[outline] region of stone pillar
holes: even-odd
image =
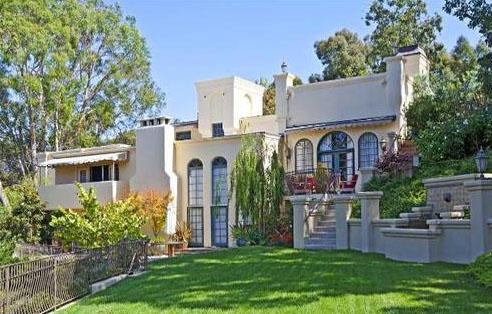
[[[349,249],[349,236],[348,221],[351,215],[352,207],[353,196],[349,195],[338,195],[333,200],[336,213],[336,249]]]
[[[470,245],[472,258],[473,260],[480,255],[492,250],[492,239],[489,224],[489,219],[492,219],[492,180],[484,179],[480,180],[469,181],[465,182],[464,185],[468,192],[470,207],[470,238],[471,242]]]
[[[376,191],[372,192],[363,192],[357,193],[357,197],[361,200],[361,252],[374,252],[373,241],[373,233],[372,222],[380,217],[379,201],[383,194],[383,192]]]
[[[303,249],[305,245],[305,239],[307,231],[305,217],[306,219],[306,214],[309,210],[310,201],[304,196],[303,198],[299,198],[291,199],[291,201],[293,208],[293,247],[297,249]]]
[[[363,167],[359,169],[361,176],[361,181],[360,179],[361,184],[361,188],[369,181],[373,178],[375,169],[374,167]]]

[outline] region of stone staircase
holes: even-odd
[[[305,240],[305,249],[320,250],[336,249],[336,225],[335,210],[331,205],[317,220],[312,232],[308,235],[310,236]]]

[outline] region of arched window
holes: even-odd
[[[213,246],[227,247],[228,243],[228,200],[227,177],[227,161],[222,157],[217,157],[212,162],[212,195],[211,218],[211,238]]]
[[[198,159],[193,159],[188,166],[188,197],[189,203],[188,201],[189,206],[203,206],[203,166],[202,162]]]
[[[313,169],[313,147],[311,142],[307,139],[301,139],[296,143],[295,148],[295,168],[296,172],[305,172]]]
[[[190,244],[190,246],[203,246],[203,165],[201,161],[197,159],[193,159],[188,165],[188,223],[191,229],[192,233]]]
[[[218,157],[213,160],[212,165],[212,205],[227,205],[228,203],[227,175],[227,161],[222,157]]]
[[[377,136],[373,133],[368,132],[361,135],[359,139],[359,168],[369,167],[373,167],[377,161],[379,156],[378,149],[378,141]]]
[[[342,180],[350,180],[354,172],[354,147],[352,139],[346,133],[339,131],[335,131],[327,134],[323,137],[318,145],[317,154],[318,158],[318,162],[322,164],[329,169],[340,174]]]

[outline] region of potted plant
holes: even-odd
[[[172,241],[178,242],[182,242],[182,246],[181,248],[182,250],[186,250],[188,246],[188,242],[191,240],[192,232],[191,228],[189,227],[187,223],[182,222],[178,222],[176,226],[176,230],[175,232],[172,236]]]
[[[247,243],[248,231],[246,225],[242,224],[237,224],[239,225],[232,226],[231,232],[234,239],[236,239],[236,244],[239,248],[240,247],[247,245]]]
[[[157,237],[156,237],[150,241],[150,251],[151,255],[158,256],[160,256],[166,253],[166,249],[165,240],[163,237],[159,236]]]

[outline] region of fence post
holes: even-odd
[[[55,304],[54,308],[56,311],[56,305],[58,304],[57,297],[58,292],[57,279],[57,259],[55,256],[54,261],[54,294],[54,298]]]
[[[6,269],[6,297],[3,305],[4,309],[3,313],[8,314],[9,312],[9,308],[10,290],[10,272],[11,268],[9,265]]]

